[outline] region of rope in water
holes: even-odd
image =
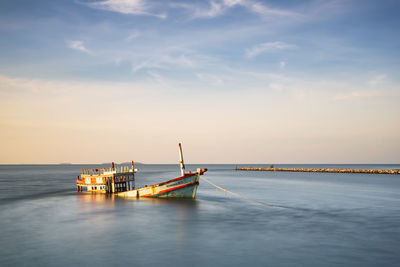
[[[245,196],[237,194],[237,193],[232,192],[217,185],[207,179],[203,177],[200,178],[204,180],[204,181],[217,188],[225,192],[233,195],[240,198],[253,202],[266,206],[271,207],[275,207],[275,205],[269,204],[261,201],[255,200]]]

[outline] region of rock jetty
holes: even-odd
[[[313,172],[336,173],[356,173],[379,174],[400,174],[400,170],[395,169],[391,170],[385,169],[348,169],[326,168],[323,169],[319,168],[280,168],[270,167],[266,168],[258,167],[236,167],[237,172],[238,171],[271,171],[294,172]]]

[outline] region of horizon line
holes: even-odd
[[[185,163],[185,165],[201,165],[199,164],[208,165],[252,165],[250,164],[259,165],[400,165],[400,163]],[[13,165],[101,165],[112,164],[111,163],[0,163],[0,166]],[[135,164],[144,165],[179,165],[179,163],[150,163],[134,162]],[[114,162],[116,164],[127,164],[131,162],[124,162],[120,163]]]

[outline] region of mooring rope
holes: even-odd
[[[207,179],[203,177],[200,178],[204,180],[204,181],[217,188],[225,192],[233,195],[246,200],[260,204],[265,206],[272,207],[276,207],[275,205],[269,204],[261,201],[255,200],[245,196],[237,194],[237,193],[232,192],[217,185]]]

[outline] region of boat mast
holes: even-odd
[[[180,162],[179,160],[181,172],[181,176],[184,176],[185,172],[185,167],[183,158],[182,147],[180,142],[179,144],[179,148]]]

